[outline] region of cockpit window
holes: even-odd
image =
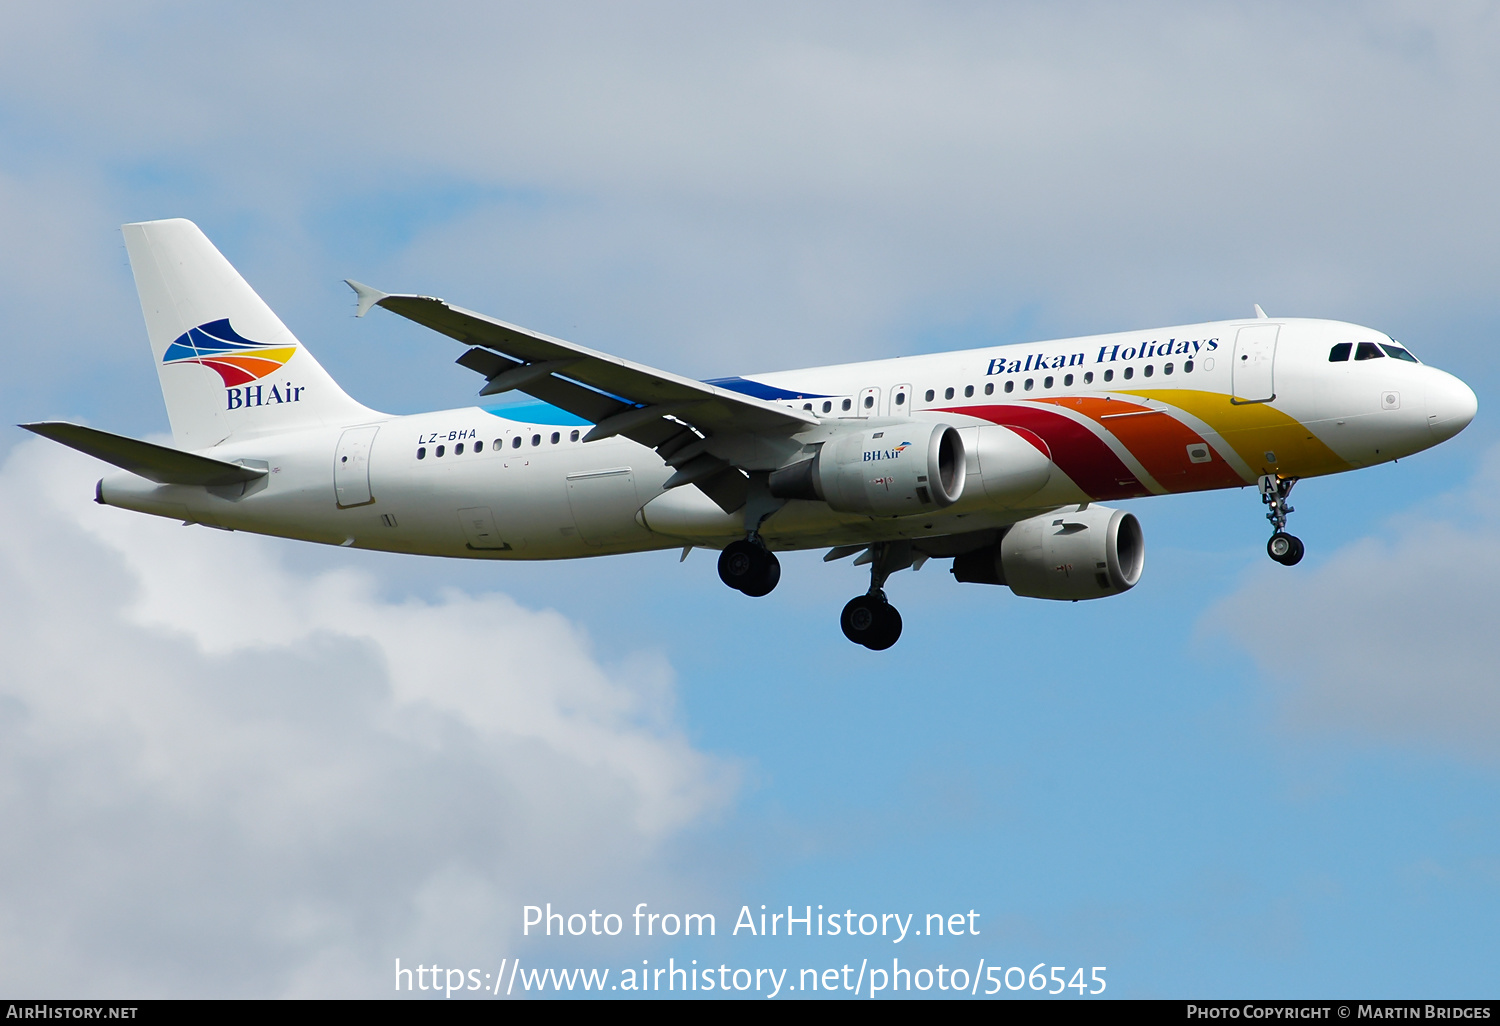
[[[1377,344],[1370,342],[1359,343],[1354,357],[1356,361],[1361,361],[1379,358],[1384,356]]]
[[[1329,362],[1344,362],[1349,360],[1353,346],[1353,344],[1348,342],[1344,342],[1334,345],[1330,351],[1329,358]]]
[[[1404,348],[1395,344],[1385,344],[1383,343],[1379,345],[1388,355],[1394,358],[1414,363],[1420,363],[1417,359]]]

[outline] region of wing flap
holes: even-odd
[[[152,481],[163,484],[222,486],[254,480],[267,474],[267,469],[242,466],[99,430],[65,422],[38,422],[19,426],[34,433],[65,445]]]

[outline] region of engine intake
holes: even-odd
[[[1104,597],[1131,589],[1140,579],[1144,564],[1144,539],[1138,519],[1128,512],[1101,506],[1090,506],[1084,509],[1062,510],[1024,520],[1012,525],[996,544],[955,557],[952,573],[960,582],[1008,585],[1016,595],[1059,600],[1077,600]]]
[[[958,430],[946,424],[905,423],[847,431],[821,445],[813,457],[773,472],[768,483],[775,497],[825,501],[835,511],[881,515],[915,514],[953,505],[962,495],[966,479],[966,459],[963,439]]]

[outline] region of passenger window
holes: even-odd
[[[863,400],[863,405],[866,409],[870,409],[873,407],[874,397],[870,395],[866,395]]]
[[[492,449],[498,450],[503,448],[503,439],[495,439],[492,443]]]
[[[580,432],[576,429],[570,432],[570,441],[575,442],[579,440],[580,436]]]
[[[965,387],[964,392],[964,397],[972,397],[974,393],[974,387],[971,385]]]
[[[829,401],[825,401],[822,405],[821,409],[823,413],[827,413],[831,412],[832,407],[832,403]]]
[[[906,394],[903,392],[898,392],[895,398],[895,402],[897,406],[901,406],[905,404],[906,400]]]
[[[1106,383],[1112,381],[1114,373],[1112,369],[1108,369],[1104,372],[1103,379]]]
[[[1329,362],[1344,362],[1349,360],[1354,345],[1348,341],[1334,345],[1331,349],[1329,355]]]
[[[445,447],[442,445],[438,445],[435,450],[434,456],[439,458],[443,457],[445,453]]]
[[[540,434],[533,434],[531,441],[531,446],[540,446],[541,438]]]
[[[935,391],[930,389],[925,392],[925,401],[930,402],[934,401],[935,395]]]
[[[852,401],[849,399],[843,399],[841,406],[842,411],[849,411],[852,407]]]
[[[1174,368],[1174,364],[1169,362],[1164,365],[1163,370],[1164,375],[1172,375]]]
[[[419,447],[416,454],[416,458],[419,460],[426,459],[427,451],[425,447]]]
[[[994,392],[994,382],[990,382],[985,384],[984,395],[992,395]]]
[[[1083,380],[1085,384],[1092,384],[1093,380],[1093,372],[1085,372]]]
[[[1394,358],[1414,363],[1420,363],[1417,359],[1406,350],[1398,345],[1381,343],[1381,348],[1390,356]]]
[[[807,411],[812,411],[813,407],[813,403],[805,403],[803,408]]]
[[[1014,391],[1014,381],[1007,381],[1004,386],[1004,390],[1006,393],[1010,393]]]
[[[945,388],[944,397],[946,400],[950,400],[954,398],[954,389],[951,387]]]
[[[464,443],[457,443],[454,449],[454,454],[459,455],[463,454],[464,450]]]
[[[1360,361],[1382,358],[1384,355],[1376,344],[1368,342],[1363,342],[1358,344],[1354,359]]]
[[[474,452],[479,453],[483,451],[484,445],[483,441],[476,441],[474,444]]]
[[[1184,361],[1183,370],[1184,373],[1191,373],[1194,368],[1194,364],[1192,360]]]
[[[519,448],[522,444],[522,440],[521,436],[517,435],[512,438],[512,448]]]
[[[1124,380],[1129,380],[1133,378],[1134,372],[1134,367],[1125,367],[1123,374]]]
[[[1026,379],[1023,386],[1025,391],[1029,391],[1033,390],[1034,384],[1034,379]]]
[[[1043,385],[1045,389],[1052,389],[1054,382],[1054,378],[1051,376],[1049,376],[1044,379]]]
[[[1144,369],[1144,376],[1149,377],[1153,376],[1154,372],[1154,365],[1146,365]]]
[[[1065,376],[1063,381],[1064,387],[1071,387],[1074,381],[1074,377],[1071,373]]]
[[[561,437],[559,432],[553,432],[550,437],[550,443],[554,445],[559,443]]]

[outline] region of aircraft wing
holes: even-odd
[[[230,463],[111,433],[65,422],[52,421],[18,425],[21,427],[160,484],[223,486],[249,481],[264,476],[268,470]]]
[[[473,347],[456,361],[486,377],[482,396],[516,389],[594,423],[585,442],[619,434],[655,449],[679,471],[668,486],[694,483],[728,512],[744,503],[745,476],[726,461],[705,454],[695,445],[692,459],[674,463],[673,456],[702,438],[718,434],[786,435],[818,422],[814,415],[622,359],[507,323],[425,296],[387,294],[353,281],[347,282],[358,296],[357,316],[363,316],[373,305],[382,307]]]

